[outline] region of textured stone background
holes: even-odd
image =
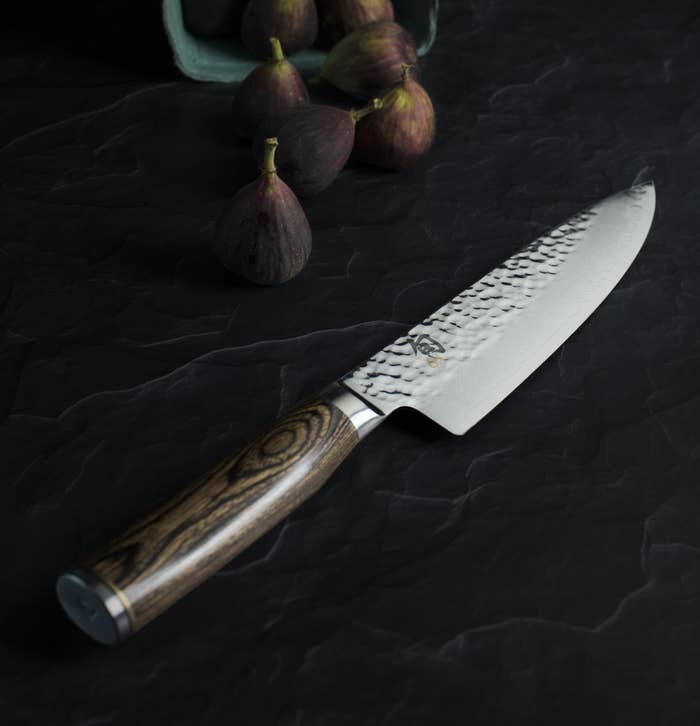
[[[435,151],[411,173],[397,175],[352,167],[328,191],[306,205],[315,233],[313,259],[299,279],[273,290],[235,284],[211,259],[206,248],[213,222],[229,194],[253,173],[246,146],[231,137],[228,87],[189,82],[171,67],[155,4],[135,12],[103,1],[3,9],[0,72],[0,300],[2,305],[0,526],[1,536],[0,707],[3,723],[23,725],[169,724],[314,726],[464,724],[698,724],[700,717],[700,500],[698,485],[700,398],[700,12],[689,2],[442,2],[438,43],[423,67],[440,117]],[[658,186],[658,211],[650,239],[619,287],[582,329],[512,396],[462,439],[453,437],[416,415],[399,415],[362,445],[322,492],[243,556],[126,645],[109,651],[91,644],[65,621],[52,596],[54,574],[215,462],[272,417],[338,376],[538,234],[651,169]]]

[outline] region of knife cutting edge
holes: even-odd
[[[655,209],[655,188],[651,181],[618,193],[579,213],[548,234],[533,241],[401,337],[326,389],[317,399],[301,405],[148,516],[144,517],[79,567],[64,572],[57,580],[58,599],[71,620],[93,639],[105,644],[119,643],[159,615],[275,525],[319,489],[360,441],[399,407],[414,407],[454,434],[463,434],[520,384],[570,336],[612,291],[639,251],[651,227]]]

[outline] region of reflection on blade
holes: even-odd
[[[343,383],[385,414],[404,406],[418,409],[455,434],[464,433],[512,391],[544,361],[579,327],[616,285],[640,249],[650,229],[655,207],[654,183],[647,183],[613,196],[576,215],[549,234],[530,243],[402,337],[373,356],[343,379]]]

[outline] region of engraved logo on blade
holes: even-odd
[[[421,354],[426,356],[426,363],[433,368],[437,368],[441,363],[443,359],[438,353],[444,353],[445,349],[442,345],[427,334],[420,334],[422,335],[408,337],[408,341],[416,355]]]

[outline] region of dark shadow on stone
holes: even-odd
[[[52,587],[46,587],[39,593],[12,607],[0,620],[0,641],[11,651],[25,655],[38,656],[56,663],[63,663],[83,658],[96,646],[85,636],[77,630],[62,611]]]
[[[427,443],[452,435],[428,417],[420,412],[410,408],[401,408],[391,414],[390,423],[395,426],[399,427],[419,437]]]
[[[26,50],[38,47],[59,47],[72,57],[83,58],[131,72],[136,71],[139,76],[178,77],[162,23],[160,2],[125,4],[99,0],[88,2],[51,4],[15,3],[3,13],[3,34],[9,44]]]

